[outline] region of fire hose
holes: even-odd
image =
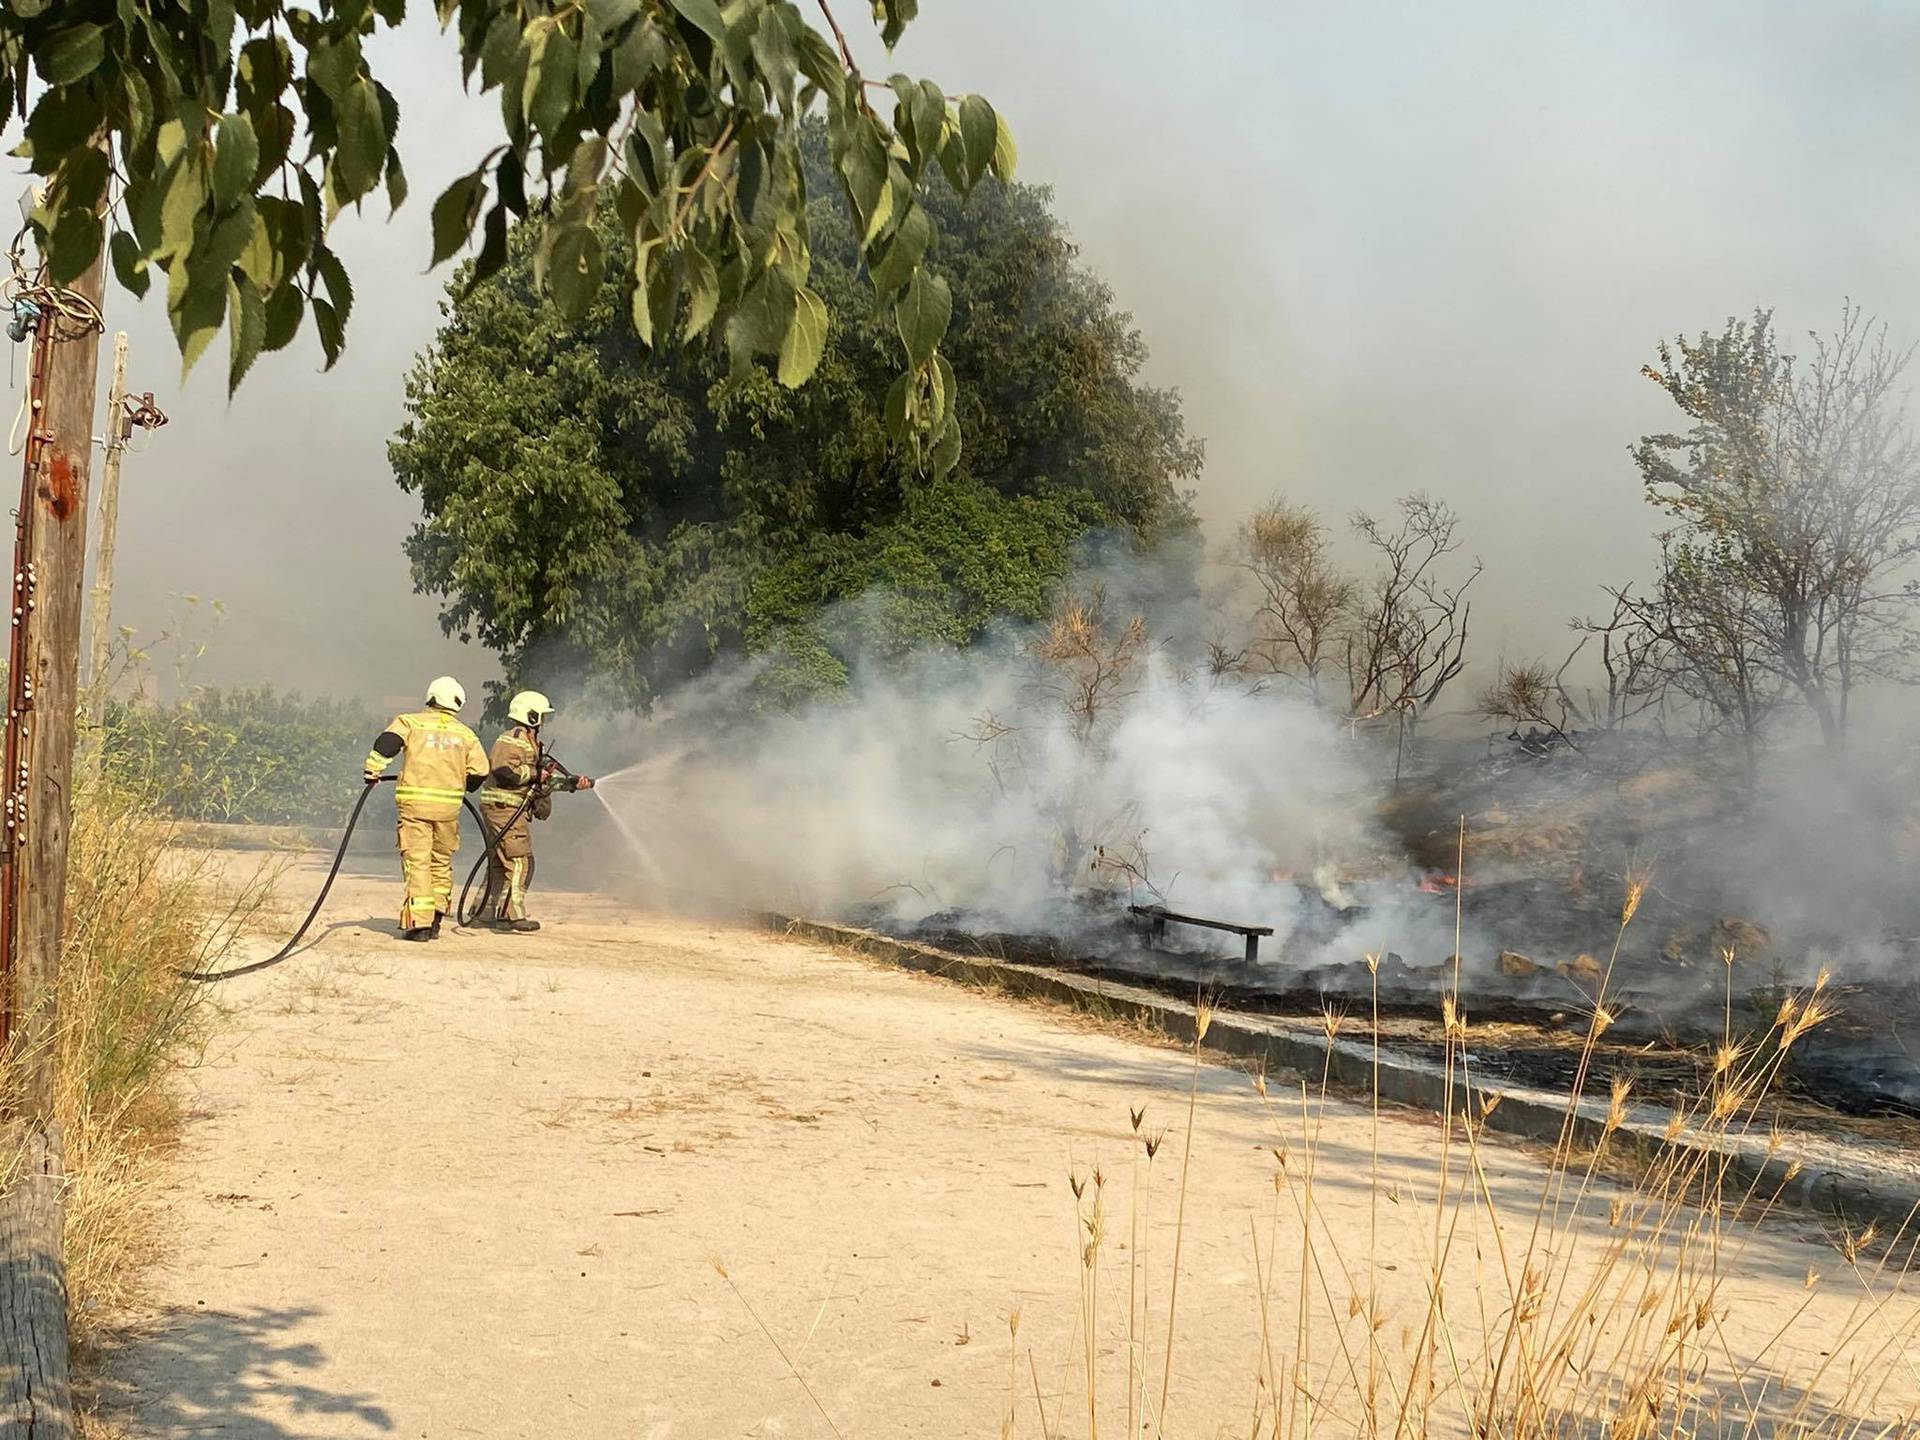
[[[377,783],[364,785],[350,813],[326,878],[309,912],[289,941],[276,953],[262,960],[220,971],[178,972],[184,980],[206,983],[228,980],[267,969],[289,958],[297,949],[323,907],[342,865],[356,827],[368,800],[381,783],[393,783],[398,776],[380,776]],[[530,791],[508,822],[496,833],[470,798],[463,798],[463,806],[478,824],[483,838],[483,853],[475,871],[496,853],[499,841],[533,802],[535,792]],[[492,888],[489,884],[473,914],[483,908]],[[466,896],[462,891],[462,914]],[[457,923],[466,923],[456,915]],[[472,884],[472,874],[467,883]]]

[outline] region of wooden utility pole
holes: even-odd
[[[127,332],[116,332],[113,365],[103,433],[104,455],[99,500],[94,580],[89,603],[90,640],[87,697],[87,741],[91,753],[97,751],[107,698],[106,674],[111,644],[111,615],[117,540],[117,520],[121,463],[133,427],[125,412],[125,377],[128,348]]]
[[[19,1152],[24,1162],[0,1198],[0,1440],[69,1440],[74,1433],[68,1367],[61,1140],[54,1107],[58,1035],[58,988],[78,697],[78,665],[104,254],[67,291],[44,293],[34,338],[33,399],[16,536],[20,546],[13,579],[15,639],[7,682],[8,773],[0,778],[7,813],[0,848],[0,954],[6,959],[4,996],[0,1000],[9,1034],[9,1093],[0,1099],[0,1156]]]

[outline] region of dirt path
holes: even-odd
[[[1077,1317],[1080,1243],[1068,1175],[1103,1171],[1108,1221],[1099,1321],[1108,1433],[1123,1434],[1131,1107],[1147,1106],[1144,1130],[1170,1132],[1156,1162],[1145,1256],[1154,1315],[1149,1388],[1157,1392],[1189,1067],[1180,1055],[1079,1022],[755,933],[650,916],[579,895],[547,900],[548,930],[532,938],[458,934],[425,948],[391,939],[392,880],[345,879],[330,913],[382,917],[336,928],[315,953],[222,992],[233,1012],[192,1083],[194,1111],[168,1203],[175,1260],[155,1278],[157,1315],[110,1363],[109,1407],[135,1435],[701,1437],[832,1433],[758,1323],[763,1320],[845,1436],[995,1437],[1008,1406],[1010,1312],[1018,1307],[1019,1434],[1041,1435],[1034,1390],[1073,1435],[1087,1433]],[[1186,1437],[1245,1432],[1254,1403],[1261,1326],[1252,1232],[1279,1246],[1273,1290],[1291,1336],[1298,1225],[1275,1215],[1275,1116],[1242,1074],[1206,1067],[1200,1076],[1169,1431]],[[1316,1199],[1352,1260],[1367,1255],[1370,1119],[1362,1108],[1332,1105],[1323,1131]],[[1768,1327],[1801,1298],[1808,1265],[1837,1268],[1832,1250],[1780,1237],[1753,1246],[1730,1289],[1731,1329]],[[1391,1334],[1418,1320],[1424,1229],[1409,1198],[1381,1206]],[[1416,1118],[1388,1117],[1380,1136],[1384,1174],[1430,1170],[1437,1128]],[[1539,1170],[1524,1154],[1491,1152],[1489,1187],[1523,1215]],[[1340,1282],[1326,1289],[1316,1373],[1332,1363],[1349,1296]]]

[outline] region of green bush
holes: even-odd
[[[270,688],[202,689],[183,701],[165,704],[140,699],[109,702],[102,739],[102,765],[110,778],[139,792],[159,809],[179,819],[231,823],[290,824],[338,822],[355,795],[359,770],[372,740],[384,723],[357,703],[281,694]]]

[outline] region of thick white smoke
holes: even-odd
[[[814,915],[864,917],[902,926],[945,915],[964,928],[1062,936],[1115,921],[1128,899],[1277,931],[1262,955],[1276,962],[1311,912],[1353,903],[1352,875],[1404,877],[1405,863],[1373,825],[1379,787],[1350,736],[1303,700],[1182,666],[1172,648],[1143,642],[1093,709],[1076,708],[1076,668],[1036,658],[1029,635],[970,651],[857,668],[849,690],[796,713],[755,713],[753,665],[683,688],[629,742],[643,757],[599,790],[632,845],[648,885]],[[1364,946],[1442,959],[1453,946],[1430,907],[1409,907],[1410,885],[1369,886],[1366,918],[1342,932],[1338,959],[1357,960]],[[1238,938],[1183,928],[1173,939],[1187,949],[1237,949]]]

